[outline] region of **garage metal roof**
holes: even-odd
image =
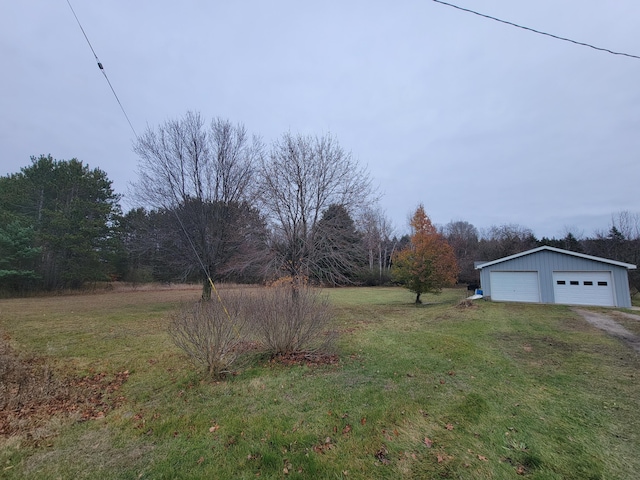
[[[545,250],[586,259],[614,265],[632,270],[637,268],[636,265],[617,261],[600,257],[593,256],[548,246],[542,246],[516,254],[491,261],[478,264],[475,268],[479,270],[486,267],[524,256],[536,253]]]

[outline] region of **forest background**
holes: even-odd
[[[410,244],[410,233],[399,233],[376,203],[379,194],[365,169],[329,135],[314,137],[286,133],[268,146],[247,134],[243,126],[219,118],[207,123],[198,113],[189,112],[183,117],[146,130],[133,147],[140,159],[138,180],[131,189],[140,206],[124,212],[106,172],[75,159],[58,161],[47,154],[31,158],[31,165],[0,179],[0,289],[4,295],[82,288],[101,282],[198,282],[208,277],[216,281],[247,283],[271,282],[282,277],[298,277],[323,286],[390,284],[392,257]],[[532,230],[521,224],[494,225],[481,229],[459,218],[436,228],[454,251],[458,267],[457,283],[476,285],[479,277],[473,262],[491,260],[546,245],[634,264],[640,264],[640,214],[626,211],[612,213],[610,224],[588,236],[568,230],[563,238],[536,238]],[[632,293],[640,288],[640,274],[630,271]]]

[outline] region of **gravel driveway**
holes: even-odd
[[[640,336],[634,334],[616,322],[610,315],[577,308],[572,308],[572,310],[580,315],[589,323],[626,343],[636,351],[640,353]],[[621,312],[617,312],[617,314],[621,314],[629,318],[640,321],[640,316]]]

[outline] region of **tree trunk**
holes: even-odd
[[[202,295],[201,297],[203,301],[206,301],[211,300],[211,292],[212,294],[211,284],[209,281],[209,279],[205,277],[203,280]]]

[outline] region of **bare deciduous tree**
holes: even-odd
[[[444,226],[443,233],[447,241],[453,249],[455,254],[460,271],[458,276],[459,282],[470,283],[475,283],[479,282],[479,275],[474,266],[474,261],[479,259],[477,258],[479,235],[477,228],[470,223],[462,220],[458,220],[450,222]]]
[[[617,229],[627,240],[635,240],[640,239],[640,212],[620,211],[612,215],[611,225]]]
[[[319,264],[316,235],[328,233],[318,228],[318,224],[324,213],[331,205],[340,205],[351,215],[370,201],[373,191],[369,175],[350,154],[344,151],[333,136],[314,137],[287,133],[273,143],[270,153],[261,163],[259,197],[273,229],[274,239],[271,251],[272,271],[299,281],[314,275],[313,266]],[[332,255],[330,250],[325,249],[323,255]]]
[[[243,240],[247,238],[242,228],[242,212],[250,208],[246,202],[252,192],[255,165],[262,152],[262,145],[257,137],[250,138],[242,124],[234,125],[225,120],[216,119],[207,127],[199,113],[188,112],[183,118],[168,121],[155,129],[149,128],[135,143],[134,150],[139,156],[139,180],[134,186],[134,195],[144,206],[164,211],[173,212],[177,222],[176,228],[181,231],[190,247],[176,252],[176,256],[185,258],[185,267],[203,268],[203,298],[210,298],[211,293],[208,278],[214,278],[222,268],[229,269],[229,262]]]
[[[498,226],[491,226],[488,230],[484,232],[479,243],[479,254],[480,260],[488,261],[522,252],[537,246],[537,240],[532,232],[529,228],[516,224],[506,224]]]
[[[397,240],[391,238],[393,234],[393,228],[391,222],[379,208],[375,209],[371,207],[367,207],[363,211],[358,221],[359,229],[363,237],[363,242],[367,253],[369,273],[376,275],[375,284],[383,283],[390,277],[391,259],[395,251],[397,244]]]

